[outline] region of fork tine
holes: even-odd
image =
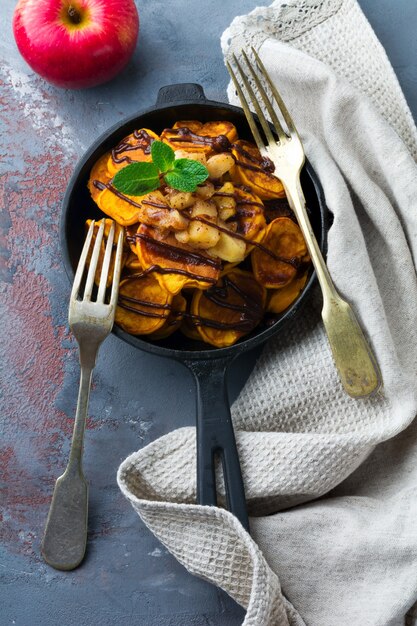
[[[270,143],[275,143],[275,139],[270,128],[267,120],[261,108],[254,92],[245,74],[241,65],[234,54],[233,57],[247,92],[253,104],[266,137],[267,141]]]
[[[121,270],[122,257],[123,249],[124,233],[124,229],[121,228],[118,239],[116,254],[114,269],[113,274],[113,281],[111,293],[110,304],[111,305],[115,306],[118,298],[119,282]]]
[[[115,229],[115,225],[112,221],[106,245],[105,251],[100,278],[98,291],[97,298],[97,302],[103,302],[107,286],[107,282],[108,278],[111,260],[114,237]]]
[[[235,87],[237,92],[243,109],[249,126],[258,148],[261,152],[265,151],[265,145],[261,137],[257,126],[249,107],[249,105],[232,68],[229,62],[226,61],[226,65]]]
[[[105,221],[102,218],[99,229],[97,233],[92,255],[90,260],[90,264],[87,276],[83,299],[86,300],[91,300],[92,290],[93,288],[95,275],[97,267],[104,230]]]
[[[291,116],[288,111],[286,106],[281,96],[272,81],[264,65],[256,51],[252,46],[252,51],[255,57],[257,63],[260,69],[270,88],[276,102],[279,108],[287,126],[288,130],[291,134],[295,134],[298,138],[298,133]]]
[[[280,141],[284,141],[287,137],[279,119],[268,96],[251,63],[245,51],[243,49],[242,52],[243,56],[252,76],[262,98],[269,113],[272,122],[279,137]]]
[[[88,254],[94,230],[95,221],[92,220],[85,240],[76,271],[72,288],[70,299],[72,300],[76,300],[78,296],[80,286],[85,267]]]

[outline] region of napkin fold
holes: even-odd
[[[357,401],[346,396],[338,380],[320,318],[321,298],[318,288],[309,304],[284,334],[269,342],[232,410],[247,495],[252,537],[226,510],[195,505],[195,476],[188,470],[195,462],[195,430],[189,427],[174,431],[128,457],[119,468],[118,484],[146,524],[187,569],[221,587],[246,608],[245,626],[295,625],[324,626],[363,624],[371,626],[399,626],[417,598],[417,426],[414,421],[417,411],[417,278],[415,270],[417,254],[417,131],[392,68],[356,0],[280,0],[235,20],[221,39],[225,56],[254,45],[282,94],[301,135],[307,155],[320,178],[334,220],[329,233],[327,265],[339,291],[352,304],[374,349],[384,379],[383,389],[374,397]],[[235,92],[229,87],[229,100],[238,104]]]

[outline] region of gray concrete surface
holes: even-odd
[[[90,505],[88,555],[81,568],[66,574],[49,568],[40,557],[40,543],[55,478],[61,473],[67,456],[78,383],[78,366],[74,342],[65,327],[69,286],[61,264],[57,229],[62,195],[76,161],[98,134],[120,119],[154,103],[159,86],[180,82],[201,83],[210,99],[225,100],[228,77],[223,65],[219,42],[220,35],[235,15],[248,12],[258,4],[255,0],[210,1],[158,0],[138,3],[141,25],[138,47],[130,66],[113,82],[94,89],[75,92],[55,89],[33,74],[17,52],[10,28],[14,1],[3,0],[1,14],[0,71],[1,133],[2,212],[0,217],[1,287],[3,313],[0,335],[3,396],[0,478],[2,482],[0,572],[0,624],[27,626],[107,626],[121,624],[140,626],[236,626],[242,623],[245,612],[223,592],[188,574],[149,532],[119,492],[114,478],[118,465],[128,454],[174,428],[193,423],[195,398],[192,377],[181,365],[139,352],[111,336],[101,350],[95,373],[85,451],[85,471],[90,483]],[[414,0],[363,0],[359,1],[390,57],[416,119],[417,115],[417,6]],[[230,374],[230,395],[235,397],[250,371],[256,355],[248,355],[235,364]],[[165,393],[159,391],[162,380]]]

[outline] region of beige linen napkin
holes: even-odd
[[[226,54],[254,44],[282,93],[304,141],[306,152],[321,180],[334,221],[329,234],[328,266],[339,291],[352,303],[370,339],[382,371],[385,388],[375,398],[359,401],[346,397],[338,380],[320,319],[320,292],[281,337],[267,345],[249,380],[232,409],[251,517],[251,538],[228,511],[195,505],[195,475],[188,469],[195,464],[195,433],[192,427],[176,430],[127,458],[119,468],[118,485],[147,525],[188,570],[222,587],[247,609],[244,626],[295,625],[323,626],[348,625],[394,626],[404,623],[404,616],[417,598],[417,427],[413,422],[417,412],[417,187],[417,132],[399,86],[385,54],[355,0],[295,0],[275,3],[235,20],[221,40]],[[228,90],[230,100],[237,101],[232,89]]]

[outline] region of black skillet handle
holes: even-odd
[[[203,102],[207,101],[203,88],[199,84],[191,83],[182,83],[178,84],[166,85],[159,90],[156,103],[157,106],[168,104],[174,104],[178,102]]]
[[[239,520],[244,528],[249,532],[249,526],[243,482],[230,411],[226,383],[226,370],[232,359],[230,357],[205,360],[188,360],[184,363],[194,374],[197,387],[197,501],[201,504],[206,505],[217,506],[216,482],[215,477],[215,461],[217,455],[221,458],[226,494],[227,507]]]

